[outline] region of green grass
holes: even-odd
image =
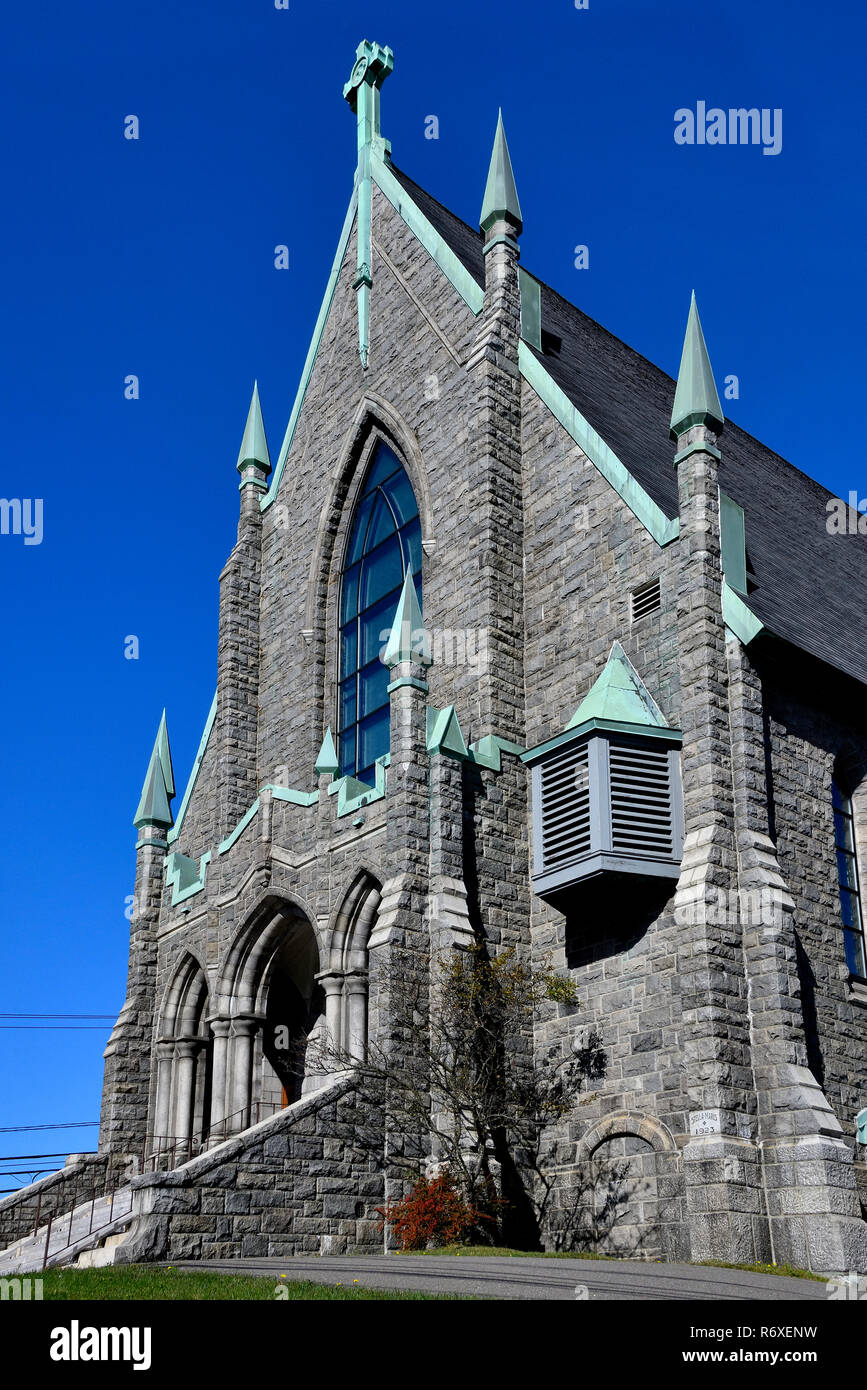
[[[295,1281],[273,1276],[230,1275],[206,1271],[199,1273],[160,1267],[131,1265],[89,1270],[48,1270],[43,1276],[43,1300],[82,1301],[276,1301],[274,1294],[277,1283],[288,1290],[279,1301],[465,1301],[457,1296],[393,1291],[364,1288],[350,1280],[336,1285],[323,1285],[308,1281]]]
[[[741,1264],[735,1264],[718,1261],[703,1261],[698,1263],[703,1266],[732,1269],[811,1280],[817,1282],[828,1282],[828,1277],[787,1264],[765,1264],[761,1263]]]

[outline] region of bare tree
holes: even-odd
[[[573,1006],[578,1002],[573,982],[547,967],[532,966],[509,947],[492,957],[483,949],[443,952],[433,956],[398,948],[375,982],[380,998],[387,998],[388,1033],[371,1041],[364,1061],[350,1056],[326,1038],[307,1052],[306,1067],[324,1073],[353,1068],[382,1113],[388,1167],[409,1181],[441,1165],[454,1176],[468,1204],[483,1215],[488,1241],[538,1249],[541,1228],[555,1186],[542,1152],[545,1135],[575,1109],[587,1084],[603,1077],[607,1061],[599,1034],[592,1030],[579,1050],[554,1046],[540,1053],[533,1046],[533,1027],[542,1008],[553,1003]]]

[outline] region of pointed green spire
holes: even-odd
[[[316,761],[315,768],[317,775],[330,775],[334,777],[339,769],[339,764],[330,725],[326,731],[320,751]]]
[[[151,825],[167,828],[173,824],[173,818],[169,803],[175,794],[171,758],[165,716],[164,710],[149,763],[139,803],[133,823],[136,828]]]
[[[254,382],[253,392],[237,464],[237,470],[241,473],[246,465],[254,464],[266,474],[271,473],[271,465],[258,391],[258,384]]]
[[[670,426],[671,438],[676,439],[695,424],[705,424],[716,433],[722,432],[724,418],[715,383],[693,291],[691,301]]]
[[[520,206],[500,109],[480,220],[482,230],[487,232],[496,220],[507,220],[515,224],[517,233],[521,232],[523,224]]]
[[[173,768],[167,730],[166,713],[165,708],[162,713],[156,744],[168,798],[172,799],[175,795],[175,786],[173,776]]]
[[[572,730],[593,720],[601,723],[632,724],[646,727],[669,728],[666,720],[619,643],[614,642],[605,667],[566,727]]]
[[[412,574],[408,569],[404,582],[395,617],[382,659],[384,664],[390,668],[404,661],[416,661],[428,666],[432,664],[425,636],[422,615]]]

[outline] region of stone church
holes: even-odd
[[[598,1028],[607,1054],[606,1075],[550,1138],[550,1168],[561,1188],[542,1239],[551,1245],[577,1175],[618,1163],[626,1198],[598,1248],[644,1258],[787,1262],[817,1270],[867,1270],[867,1234],[859,1194],[867,1141],[867,988],[860,883],[867,872],[867,648],[860,636],[867,593],[867,541],[829,530],[827,490],[724,418],[694,297],[676,381],[601,327],[521,264],[522,214],[501,118],[477,225],[460,220],[403,173],[381,131],[380,92],[393,67],[392,50],[364,41],[343,93],[357,121],[356,181],[284,440],[272,460],[255,388],[240,449],[238,538],[221,574],[216,691],[187,786],[176,790],[165,717],[160,724],[137,812],[136,874],[127,997],[106,1051],[99,1155],[134,1172],[138,1220],[125,1258],[232,1256],[383,1248],[375,1210],[385,1197],[382,1163],[354,1143],[366,1102],[351,1066],[334,1076],[303,1075],[275,1042],[278,1025],[359,1058],[389,1024],[383,971],[397,949],[511,948],[572,978],[579,1004],[545,1006],[532,1045],[568,1054]]]

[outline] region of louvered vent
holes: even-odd
[[[635,623],[649,616],[659,610],[661,606],[660,580],[658,577],[649,583],[635,590],[631,595],[631,622]]]
[[[673,855],[673,840],[672,796],[669,766],[669,753],[666,747],[655,748],[622,746],[612,743],[609,751],[612,847],[614,852],[660,855]]]
[[[558,904],[582,882],[605,875],[678,878],[682,852],[683,830],[678,747],[680,732],[671,729],[654,736],[631,735],[620,731],[591,728],[531,751],[533,783],[533,887],[538,894]]]
[[[549,869],[562,868],[590,850],[590,786],[587,743],[579,746],[571,746],[541,767],[541,832],[543,861]]]

